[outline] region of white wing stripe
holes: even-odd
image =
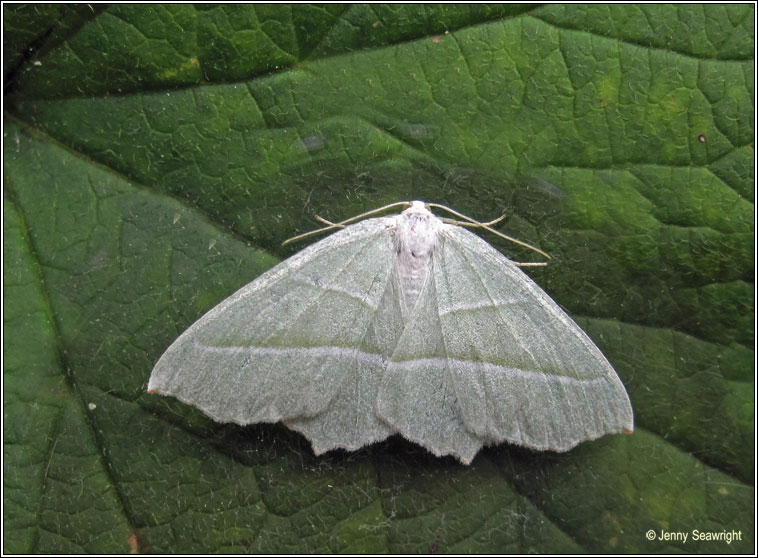
[[[568,385],[590,385],[602,383],[606,381],[605,377],[586,379],[581,379],[533,370],[523,370],[490,363],[457,359],[448,359],[437,357],[435,358],[425,358],[394,362],[393,364],[403,369],[413,370],[419,367],[427,367],[436,366],[442,369],[449,366],[453,366],[465,368],[472,370],[482,370],[488,373],[499,373],[529,379],[545,379]]]
[[[373,353],[367,353],[356,348],[333,346],[303,347],[276,347],[254,346],[211,346],[195,343],[195,346],[205,351],[226,354],[237,354],[248,353],[255,356],[306,356],[310,358],[320,358],[327,357],[355,359],[367,362],[376,362],[381,363],[383,359],[382,355]]]
[[[545,379],[567,385],[594,385],[603,383],[607,381],[605,377],[582,379],[547,373],[535,370],[523,370],[495,364],[459,359],[447,359],[439,357],[412,359],[391,363],[400,369],[415,370],[421,367],[427,368],[436,367],[443,370],[450,366],[465,368],[472,370],[482,370],[489,373],[499,373],[527,379]],[[382,363],[383,359],[382,355],[363,351],[353,348],[334,346],[302,347],[227,346],[210,346],[196,343],[195,346],[205,351],[223,354],[237,354],[246,353],[257,356],[299,356],[311,358],[321,358],[325,357],[354,359],[374,364]]]
[[[446,308],[440,308],[439,313],[440,316],[444,316],[451,313],[458,312],[462,312],[494,308],[504,307],[524,302],[524,300],[522,299],[513,298],[515,299],[503,300],[498,300],[494,301],[486,300],[474,303],[462,304],[455,304]]]

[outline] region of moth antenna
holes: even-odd
[[[463,221],[442,217],[441,220],[446,223],[465,227],[471,227],[490,226],[494,225],[505,219],[506,215],[503,215],[489,222],[480,224],[467,221]]]
[[[490,227],[490,224],[486,223],[482,223],[471,218],[443,205],[434,203],[425,203],[429,207],[433,207],[441,209],[450,213],[455,216],[466,220],[472,226],[482,228],[504,239],[525,247],[530,249],[540,254],[549,259],[552,259],[550,255],[540,249],[529,244],[504,234]]]
[[[315,217],[322,223],[329,223],[328,226],[317,229],[289,238],[282,243],[283,246],[302,239],[311,236],[337,228],[343,228],[348,224],[360,220],[364,218],[384,211],[391,208],[403,205],[406,206],[410,206],[411,202],[404,201],[402,202],[396,202],[352,217],[338,223],[332,223],[319,217]]]
[[[325,219],[317,215],[316,214],[315,219],[318,221],[329,226],[334,227],[344,228],[344,225],[339,225]]]

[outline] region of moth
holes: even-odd
[[[307,437],[317,455],[338,448],[353,451],[397,433],[439,456],[451,455],[468,465],[481,447],[505,441],[538,450],[566,451],[586,440],[633,430],[633,412],[626,390],[608,360],[571,318],[513,262],[463,225],[491,228],[474,220],[447,222],[435,216],[430,208],[444,208],[459,218],[464,216],[443,206],[415,201],[392,204],[407,207],[400,214],[328,225],[341,229],[299,252],[249,283],[204,315],[168,348],[153,369],[147,391],[168,395],[195,406],[217,421],[247,424],[280,421]]]

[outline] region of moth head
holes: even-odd
[[[399,254],[410,258],[428,260],[433,252],[442,222],[427,209],[426,204],[421,201],[413,201],[410,206],[399,215],[396,230],[396,247]]]
[[[401,213],[408,214],[427,214],[432,215],[424,201],[415,200],[415,201],[410,202],[410,206]]]

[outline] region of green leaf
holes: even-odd
[[[360,553],[751,553],[754,534],[754,48],[753,5],[357,5],[181,5],[84,6],[4,5],[6,100],[4,147],[4,553],[153,552]],[[204,312],[298,248],[281,248],[280,241],[315,227],[313,216],[342,219],[395,200],[438,201],[482,220],[508,214],[502,231],[547,250],[553,257],[548,268],[529,270],[536,281],[580,323],[612,362],[627,387],[635,411],[636,433],[584,443],[567,454],[541,453],[505,444],[482,451],[468,468],[396,437],[354,453],[337,451],[315,458],[303,437],[281,425],[225,426],[172,399],[144,393],[151,368],[168,345]],[[487,238],[517,261],[532,258],[530,252]],[[661,533],[688,533],[684,540],[657,540]],[[711,540],[693,540],[695,532],[712,534]]]

